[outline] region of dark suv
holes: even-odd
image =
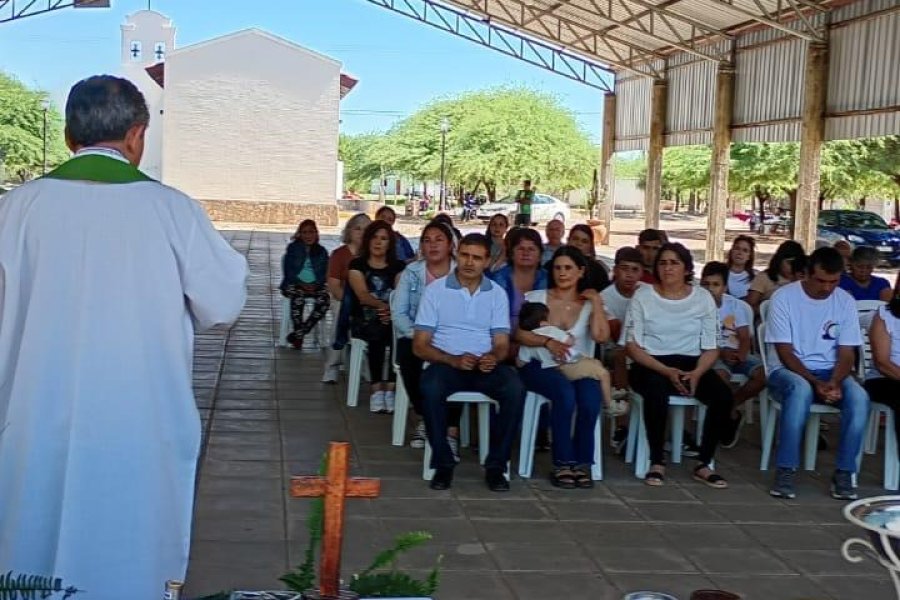
[[[824,230],[841,235],[854,246],[870,246],[876,249],[881,257],[892,264],[900,263],[900,232],[892,230],[880,216],[872,212],[852,210],[822,210],[819,215],[818,228]]]

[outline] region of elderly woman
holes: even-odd
[[[384,221],[374,221],[366,228],[358,257],[350,261],[348,281],[355,300],[352,304],[350,323],[353,336],[366,341],[372,391],[370,399],[370,412],[392,413],[394,408],[394,382],[396,376],[389,359],[393,339],[389,298],[405,265],[396,259],[395,238],[389,224]]]
[[[423,258],[408,265],[401,275],[391,301],[391,314],[397,339],[396,355],[405,387],[415,413],[422,416],[420,384],[423,362],[413,353],[412,346],[413,328],[420,300],[427,285],[447,275],[453,269],[453,249],[455,245],[455,233],[443,222],[433,219],[422,231],[419,248]],[[449,409],[454,411],[449,420],[451,427],[448,431],[448,437],[452,439],[451,448],[458,456],[458,427],[463,405],[449,402]],[[419,416],[410,445],[415,448],[424,448],[426,440],[424,420]]]
[[[587,267],[585,288],[601,291],[610,285],[610,279],[606,268],[596,257],[596,253],[593,229],[584,224],[576,224],[570,230],[567,243],[581,251],[586,260]]]
[[[492,272],[498,270],[503,267],[506,261],[506,252],[505,237],[509,227],[509,221],[507,216],[502,214],[495,214],[488,222],[485,234],[491,242],[491,252],[487,268],[485,272],[489,275]]]
[[[489,274],[490,278],[504,288],[508,297],[512,327],[514,331],[517,322],[519,310],[523,302],[525,293],[535,290],[542,290],[547,288],[548,281],[547,272],[541,267],[540,260],[542,252],[542,241],[539,233],[533,229],[525,228],[515,228],[507,235],[507,242],[506,265],[496,272]]]
[[[334,318],[333,331],[331,337],[333,344],[327,352],[322,383],[337,383],[342,357],[342,351],[349,338],[349,319],[350,307],[349,296],[345,299],[345,293],[349,272],[350,261],[358,254],[365,229],[371,223],[371,219],[364,213],[358,213],[348,220],[342,232],[342,245],[332,252],[328,263],[327,286],[333,300],[339,307],[338,311],[332,313]]]
[[[405,263],[415,260],[416,256],[411,244],[407,238],[394,228],[397,216],[395,210],[386,205],[378,209],[375,215],[375,220],[381,220],[386,222],[391,228],[396,239],[396,249],[397,259]]]
[[[699,456],[699,463],[693,471],[694,478],[713,488],[727,488],[725,479],[713,471],[712,464],[721,433],[727,431],[732,403],[732,389],[711,369],[719,355],[717,347],[718,324],[716,303],[710,293],[702,288],[691,285],[693,274],[693,261],[690,252],[680,243],[667,243],[661,247],[653,267],[656,284],[640,286],[630,301],[625,324],[626,352],[633,361],[629,379],[633,389],[643,397],[643,412],[650,452],[651,467],[644,480],[648,485],[661,486],[665,480],[664,448],[670,395],[694,396],[708,407]]]
[[[301,222],[286,251],[283,261],[283,278],[279,287],[282,295],[290,299],[290,312],[294,330],[287,335],[287,340],[294,348],[302,348],[303,339],[315,326],[327,312],[330,302],[329,292],[326,286],[326,277],[328,265],[328,252],[319,242],[319,235],[315,221],[308,219]],[[303,314],[307,298],[313,299],[314,303],[309,315],[304,319]]]
[[[803,248],[799,243],[789,239],[778,246],[775,253],[770,260],[768,267],[753,278],[746,296],[745,301],[753,307],[755,312],[759,313],[759,307],[763,301],[768,300],[776,290],[796,279],[794,261],[805,259],[805,253]]]
[[[869,394],[871,401],[887,405],[897,413],[900,408],[900,274],[898,274],[893,291],[893,296],[889,303],[879,308],[872,321],[869,332],[872,354],[872,366],[866,374],[865,387]],[[898,437],[900,437],[900,419],[894,419]]]
[[[527,389],[550,399],[553,469],[550,480],[553,485],[564,489],[593,487],[591,472],[594,454],[594,431],[603,401],[600,387],[595,379],[587,378],[570,381],[558,367],[544,368],[539,360],[533,360],[520,367],[520,376]],[[591,356],[594,342],[605,342],[610,334],[602,297],[597,291],[586,287],[587,261],[580,251],[571,247],[562,247],[555,254],[551,263],[552,273],[548,289],[525,293],[526,301],[545,304],[549,310],[547,323],[568,333],[574,341],[570,344],[530,331],[518,329],[514,335],[519,344],[528,347],[546,347],[558,363],[566,362],[572,348],[582,355]],[[572,428],[573,415],[575,419],[574,435]]]

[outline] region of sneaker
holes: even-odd
[[[451,436],[447,436],[447,442],[449,446],[455,462],[458,463],[461,461],[459,451],[459,438]]]
[[[685,437],[682,446],[682,457],[695,458],[699,456],[699,449],[693,442],[692,438],[689,439],[689,434],[685,432]],[[671,441],[666,441],[664,448],[665,451],[671,453]]]
[[[286,339],[287,343],[291,345],[295,349],[301,349],[303,345],[304,337],[294,332],[292,332],[287,334]]]
[[[735,447],[739,440],[740,436],[740,431],[743,425],[745,418],[745,413],[741,411],[738,417],[730,419],[729,423],[729,427],[722,436],[721,441],[722,447],[728,449]]]
[[[393,414],[395,407],[395,391],[386,391],[384,397],[385,409],[388,414]]]
[[[499,469],[485,469],[485,481],[489,489],[494,492],[505,492],[510,490],[510,485],[504,474],[503,470]]]
[[[832,476],[831,493],[832,497],[839,500],[855,500],[859,498],[853,482],[853,472],[841,470],[836,470]]]
[[[333,384],[337,382],[339,375],[339,366],[331,366],[326,368],[323,374],[321,381],[323,383],[329,383]]]
[[[425,447],[427,436],[424,421],[420,419],[417,423],[410,442],[410,447],[417,449],[422,449]]]
[[[370,397],[369,408],[370,412],[375,413],[381,413],[386,410],[385,399],[385,391],[377,391],[372,393]]]
[[[618,417],[626,415],[629,411],[630,406],[628,399],[628,394],[627,390],[614,390],[611,401],[605,408],[606,414],[612,417]]]
[[[794,499],[796,495],[794,484],[796,476],[796,469],[778,467],[776,471],[775,480],[772,487],[769,492],[771,496],[786,499]]]

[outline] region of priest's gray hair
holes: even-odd
[[[122,141],[129,130],[136,125],[145,125],[149,123],[149,112],[143,95],[133,83],[125,79],[107,75],[97,75],[80,81],[71,88],[67,101],[65,110],[67,133],[70,141],[78,146],[88,146],[104,142]]]

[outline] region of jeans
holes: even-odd
[[[421,416],[423,412],[422,405],[422,395],[420,389],[421,378],[423,371],[423,361],[414,354],[412,347],[412,339],[400,336],[397,341],[396,357],[401,376],[411,404],[415,414]],[[459,428],[463,407],[461,403],[450,403],[447,409],[448,415],[448,427]]]
[[[632,388],[643,397],[643,412],[649,447],[651,464],[664,465],[664,451],[670,395],[680,395],[670,380],[662,374],[636,363],[631,366],[629,381]],[[711,369],[705,372],[698,381],[695,397],[706,406],[707,412],[703,430],[703,436],[698,460],[702,463],[708,465],[712,462],[721,435],[729,426],[733,398],[731,388]],[[692,371],[696,366],[699,356],[666,355],[653,357],[667,366],[677,368],[684,371]]]
[[[558,368],[542,368],[540,362],[535,360],[520,368],[520,375],[527,390],[548,398],[550,402],[550,425],[552,433],[552,450],[554,466],[592,465],[594,456],[594,432],[596,423],[599,416],[602,399],[599,383],[593,379],[581,379],[570,382]],[[572,430],[572,422],[574,416],[575,420],[574,436]]]
[[[801,440],[812,402],[823,402],[816,398],[811,384],[797,374],[786,368],[780,368],[770,374],[768,381],[769,388],[781,402],[780,429],[776,463],[777,467],[795,469],[799,467]],[[869,409],[869,398],[866,392],[852,376],[848,376],[841,382],[842,400],[832,405],[841,410],[841,431],[836,463],[837,469],[853,473],[857,472],[857,461],[867,424]],[[833,370],[810,370],[811,374],[820,380],[825,381],[830,379]]]
[[[490,444],[484,467],[488,470],[505,470],[511,454],[511,449],[518,430],[525,398],[525,389],[514,368],[507,365],[498,365],[488,374],[478,370],[466,371],[457,369],[445,364],[431,364],[422,374],[420,388],[422,395],[422,407],[427,436],[433,452],[430,467],[436,469],[453,469],[456,464],[446,438],[448,397],[457,392],[480,392],[499,403],[499,413],[491,421]]]

